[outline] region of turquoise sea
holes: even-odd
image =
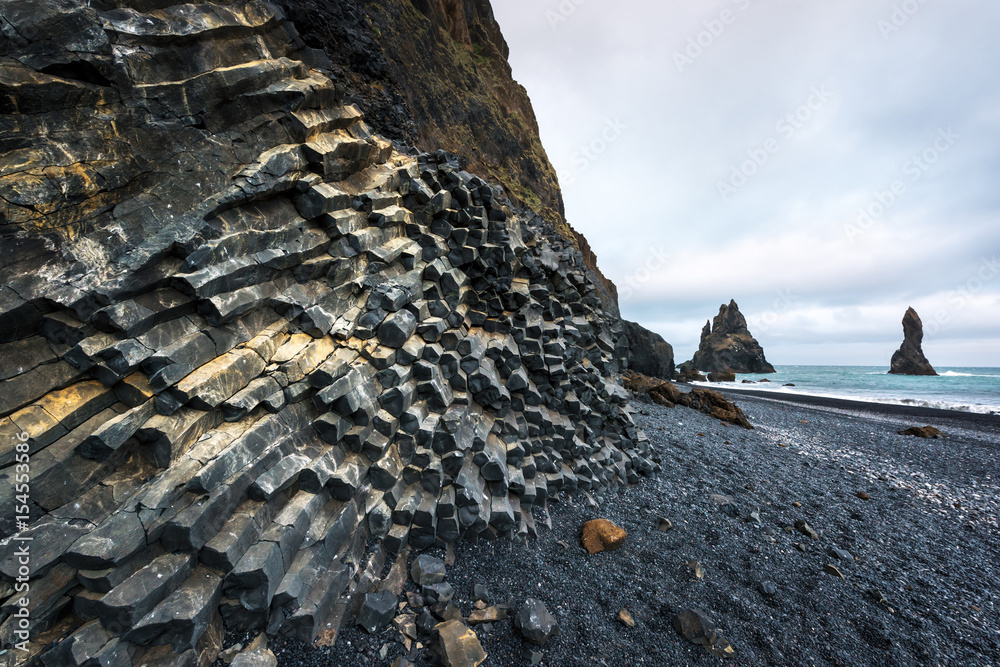
[[[737,375],[737,383],[721,383],[725,387],[801,394],[875,402],[957,410],[981,413],[1000,413],[1000,368],[936,367],[940,376],[932,377],[888,375],[888,367],[856,366],[776,366],[777,373],[766,375]],[[742,384],[742,379],[756,380],[767,378],[771,383]],[[782,386],[790,382],[794,387]]]

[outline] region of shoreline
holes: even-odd
[[[675,383],[679,386],[690,387],[707,387],[729,396],[751,396],[755,398],[767,399],[782,403],[788,403],[826,409],[868,413],[882,416],[907,417],[926,419],[943,419],[962,422],[968,425],[1000,427],[1000,415],[927,407],[828,397],[815,395],[748,389],[736,389],[714,385],[683,383]]]

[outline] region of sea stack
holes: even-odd
[[[925,356],[921,348],[923,333],[921,318],[911,306],[906,312],[902,320],[904,335],[904,340],[900,348],[892,356],[889,374],[934,376],[938,375]]]
[[[703,330],[699,348],[690,363],[698,370],[703,372],[760,373],[774,373],[775,369],[765,358],[763,349],[748,330],[746,320],[740,311],[736,303],[733,299],[728,305],[722,305],[718,314],[712,322],[707,322]]]

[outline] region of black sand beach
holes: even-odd
[[[729,391],[756,427],[751,431],[725,425],[698,412],[635,402],[637,422],[648,434],[660,459],[661,471],[640,484],[592,501],[582,493],[549,505],[553,529],[541,527],[538,539],[522,545],[501,540],[459,544],[448,577],[465,616],[472,610],[474,584],[485,584],[496,601],[516,609],[529,597],[541,599],[560,623],[561,633],[543,648],[542,665],[944,665],[983,666],[1000,664],[1000,538],[1000,428],[996,417],[819,399],[793,402]],[[392,628],[372,637],[355,628],[345,628],[334,649],[316,648],[276,639],[271,643],[281,665],[389,665],[404,652]],[[671,626],[672,616],[689,608],[703,608],[735,650],[731,659],[720,659],[681,639]],[[507,620],[477,631],[491,666],[526,665],[525,643]],[[610,518],[629,532],[624,548],[590,557],[579,545],[579,529],[584,520]],[[939,427],[948,437],[932,441],[897,435],[898,430],[927,423]],[[417,665],[438,665],[429,649],[410,652]],[[813,540],[792,527],[798,520],[806,520],[819,536]],[[615,619],[620,609],[628,609],[637,622],[632,629]],[[706,573],[701,581],[691,576],[690,560],[700,561]],[[661,516],[675,526],[664,533],[656,527]],[[775,585],[773,597],[761,592],[764,583]],[[837,556],[833,548],[849,552],[851,561]],[[844,578],[823,571],[833,564]]]

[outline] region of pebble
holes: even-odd
[[[823,571],[828,574],[832,576],[844,579],[844,575],[843,575],[838,568],[830,564],[826,564],[828,565],[824,565]]]
[[[758,588],[762,595],[769,597],[773,597],[777,592],[777,588],[775,584],[769,581],[763,581],[759,583]]]
[[[626,609],[622,609],[618,612],[617,619],[630,628],[635,627],[636,623],[631,613]]]
[[[814,540],[819,540],[819,535],[805,520],[800,520],[795,522],[795,528],[804,535]]]

